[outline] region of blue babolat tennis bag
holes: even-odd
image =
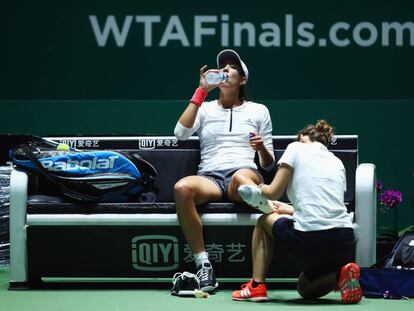
[[[38,174],[55,186],[62,195],[73,200],[88,202],[108,202],[147,201],[148,197],[152,197],[151,201],[155,201],[155,195],[150,196],[146,195],[152,192],[156,174],[156,169],[136,152],[125,152],[104,150],[92,151],[82,151],[71,148],[63,151],[56,148],[58,144],[41,138],[37,138],[27,143],[10,150],[9,155],[12,161],[16,166]]]

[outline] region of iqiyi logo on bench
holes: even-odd
[[[174,270],[178,268],[179,259],[178,244],[178,240],[176,237],[167,235],[143,235],[134,237],[131,242],[132,252],[132,264],[134,269],[144,271],[163,271]]]

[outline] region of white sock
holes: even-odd
[[[201,252],[193,254],[193,256],[196,266],[197,267],[201,266],[204,263],[210,263],[208,257],[208,253],[204,251]]]

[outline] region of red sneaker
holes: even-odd
[[[265,284],[261,284],[257,285],[254,289],[252,286],[253,280],[252,278],[248,283],[241,285],[241,290],[239,290],[233,291],[232,295],[232,299],[238,301],[249,301],[260,302],[268,300],[267,295],[267,290]]]
[[[338,283],[338,288],[341,292],[341,299],[342,303],[347,304],[352,304],[360,302],[362,298],[362,290],[359,281],[360,273],[360,269],[358,265],[354,263],[348,263],[341,268],[340,277]]]

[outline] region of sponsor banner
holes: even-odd
[[[29,270],[32,277],[120,277],[143,278],[172,278],[175,272],[192,271],[196,270],[191,251],[183,236],[180,226],[163,226],[65,226],[32,226],[28,228],[28,240]],[[218,277],[241,278],[250,278],[252,261],[251,254],[251,238],[254,226],[205,226],[204,230],[206,250]],[[292,264],[283,251],[280,256],[274,259],[270,270],[269,277],[296,277],[300,271],[297,265]],[[280,253],[279,249],[275,250]]]
[[[137,149],[145,151],[158,150],[175,150],[179,149],[188,150],[200,150],[198,137],[192,137],[190,140],[180,141],[174,136],[141,136],[119,137],[106,137],[87,137],[83,138],[67,137],[49,137],[49,139],[59,143],[65,144],[72,148],[89,150],[92,149],[113,149],[117,150],[130,149]],[[340,150],[345,149],[350,150],[357,149],[358,143],[357,135],[335,135],[332,139],[329,145],[329,149],[334,150]],[[279,149],[284,150],[288,144],[296,140],[296,135],[286,136],[277,136],[273,136],[273,145],[275,150]]]

